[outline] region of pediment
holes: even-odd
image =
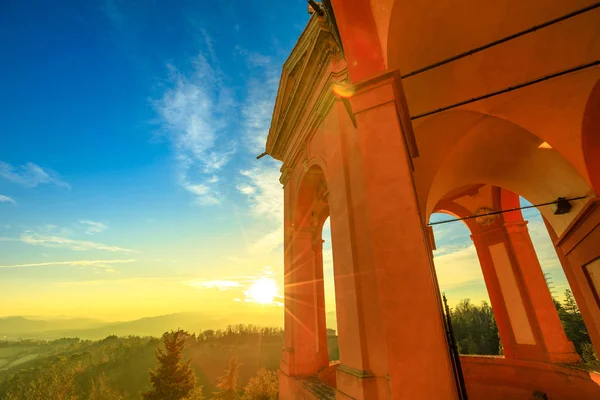
[[[340,57],[341,53],[323,18],[313,15],[288,58],[283,66],[266,147],[267,152],[276,159],[282,160],[284,148],[294,134],[295,127],[299,117],[306,109],[308,100],[319,88],[317,87],[332,57]]]

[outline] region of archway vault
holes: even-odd
[[[555,149],[546,147],[543,140],[524,129],[506,120],[479,113],[464,111],[450,111],[430,118],[416,127],[416,134],[421,156],[415,160],[415,180],[420,203],[426,220],[443,198],[462,188],[466,188],[483,183],[505,188],[521,195],[534,204],[552,201],[560,197],[572,198],[592,195],[593,191],[581,174]],[[549,207],[540,210],[560,236],[584,205],[585,201],[573,202],[573,210],[567,215],[554,215]]]

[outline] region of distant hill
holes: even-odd
[[[122,322],[105,322],[97,320],[80,318],[74,319],[32,319],[21,316],[6,317],[0,318],[0,339],[10,339],[25,338],[50,340],[65,337],[76,337],[94,340],[101,339],[111,335],[124,336],[132,335],[141,336],[151,336],[160,337],[164,332],[181,328],[190,332],[198,332],[209,329],[223,329],[233,321],[237,324],[254,324],[257,316],[250,314],[228,314],[226,318],[220,318],[199,313],[176,313],[172,314],[143,318],[135,320]],[[282,326],[282,309],[274,308],[261,315],[261,323],[272,326]]]
[[[105,322],[93,319],[83,318],[38,319],[20,316],[0,317],[0,337],[5,336],[12,337],[22,335],[37,335],[44,332],[54,330],[74,330],[91,329],[99,327],[106,324]]]

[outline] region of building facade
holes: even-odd
[[[480,1],[330,0],[318,5],[284,66],[265,151],[283,164],[281,179],[284,189],[285,346],[281,354],[280,399],[457,399],[463,397],[455,363],[459,362],[469,399],[578,399],[600,398],[600,375],[572,367],[581,361],[562,328],[520,211],[486,215],[519,206],[519,195],[536,205],[569,198],[567,207],[539,207],[596,351],[600,355],[600,54],[600,4],[582,0]],[[503,345],[504,357],[462,357],[457,362],[450,351],[432,254],[436,242],[427,221],[434,211],[471,219],[465,220],[475,245]],[[329,365],[324,303],[321,230],[327,217],[331,224],[340,364]]]

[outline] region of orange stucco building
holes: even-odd
[[[284,66],[266,147],[267,154],[283,162],[281,180],[284,188],[285,274],[285,339],[280,372],[280,399],[459,399],[461,392],[449,347],[432,256],[435,241],[427,222],[434,211],[465,217],[518,207],[520,195],[535,205],[575,197],[566,213],[551,207],[539,207],[596,350],[600,354],[600,14],[600,3],[587,0],[475,1],[333,0],[319,4]],[[465,220],[476,248],[503,346],[504,357],[462,356],[460,362],[469,399],[600,399],[600,375],[575,368],[580,359],[562,329],[520,210]],[[325,321],[321,226],[329,216],[331,225],[340,363],[329,367]]]

